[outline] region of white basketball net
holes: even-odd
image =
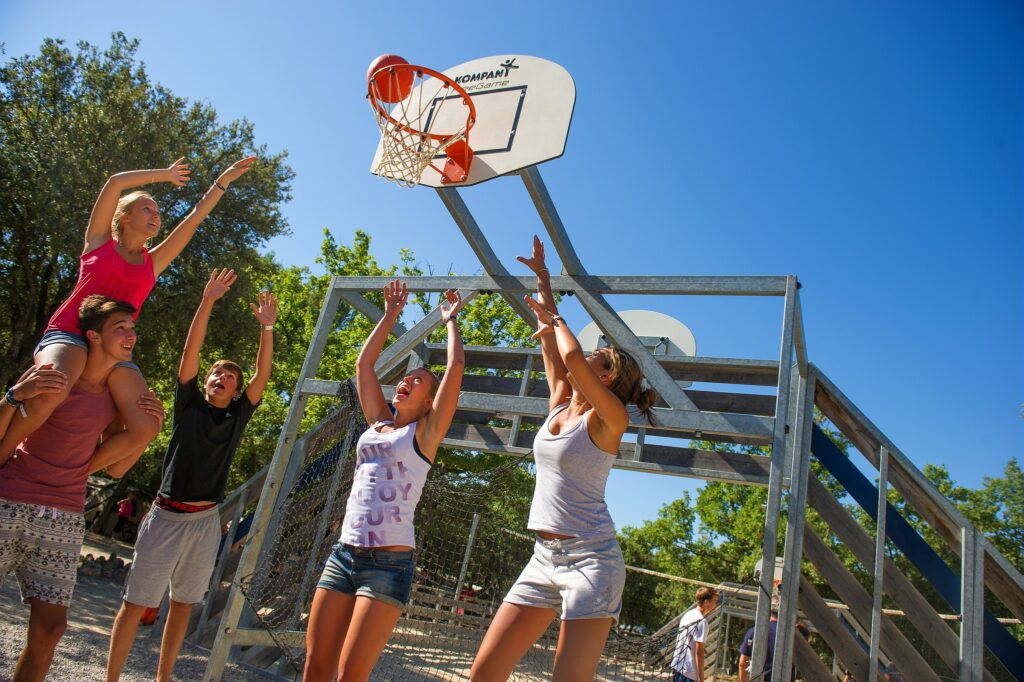
[[[453,131],[433,131],[446,108],[457,107],[466,112],[465,103],[448,84],[438,79],[424,80],[422,73],[417,70],[410,97],[393,104],[386,103],[381,97],[375,79],[370,80],[370,103],[382,135],[380,163],[373,169],[375,173],[402,186],[413,187],[420,182],[423,172],[433,165],[433,160],[455,142],[467,137],[466,115],[460,115],[461,129]],[[400,91],[398,73],[392,70],[389,75],[392,93]],[[386,111],[386,115],[373,103],[374,97]],[[445,135],[442,140],[430,135]],[[435,170],[441,173],[440,169],[434,166]]]

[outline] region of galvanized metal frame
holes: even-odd
[[[772,446],[771,467],[765,517],[765,530],[762,548],[762,570],[759,579],[759,593],[754,622],[755,633],[751,656],[751,670],[756,671],[762,670],[765,662],[770,611],[774,588],[773,581],[781,507],[781,499],[785,469],[787,436],[787,403],[789,396],[793,354],[797,290],[795,277],[787,277],[779,365],[779,377],[776,401],[776,416]],[[793,629],[794,623],[780,621],[776,636]],[[798,559],[794,570],[799,571]]]
[[[753,670],[763,667],[783,493],[789,490],[780,615],[772,677],[785,678],[794,660],[811,665],[809,648],[793,640],[798,605],[813,614],[832,614],[801,572],[804,539],[810,537],[820,560],[829,563],[806,523],[808,494],[821,496],[821,486],[809,473],[811,424],[816,403],[864,453],[867,444],[876,446],[867,457],[881,467],[879,498],[880,525],[873,560],[875,582],[870,609],[870,659],[852,651],[849,635],[826,622],[825,639],[857,659],[861,671],[878,666],[882,631],[881,592],[891,582],[900,589],[896,599],[915,608],[919,621],[933,627],[916,594],[901,588],[906,579],[897,571],[886,571],[882,549],[885,541],[884,498],[888,478],[915,507],[928,502],[921,515],[938,523],[952,545],[951,529],[960,531],[956,548],[962,556],[963,620],[959,656],[961,680],[984,680],[982,626],[985,571],[990,571],[1008,592],[1024,587],[1024,578],[965,519],[808,359],[797,277],[606,276],[589,274],[576,253],[536,166],[519,172],[563,267],[563,274],[551,277],[553,290],[574,294],[610,341],[635,353],[646,375],[668,405],[655,410],[656,427],[649,429],[638,419],[632,427],[637,443],[625,443],[614,466],[641,471],[767,486],[763,566],[754,616]],[[617,294],[763,296],[784,296],[779,359],[775,361],[654,356],[620,319],[605,297]],[[339,395],[342,384],[315,378],[319,362],[341,300],[376,322],[383,313],[362,294],[380,290],[390,277],[338,277],[332,281],[300,374],[209,659],[205,679],[218,680],[233,645],[278,645],[267,631],[244,626],[241,580],[252,573],[281,504],[279,492],[297,471],[302,448],[293,446],[309,395]],[[460,396],[459,415],[498,414],[512,419],[512,429],[469,424],[454,425],[443,445],[524,456],[530,453],[521,422],[546,416],[547,402],[531,389],[537,350],[467,347],[467,358],[475,352],[523,372],[514,395],[465,392]],[[485,276],[407,278],[410,290],[438,293],[456,285],[466,301],[482,293],[498,293],[527,321],[533,318],[519,296],[535,290],[535,278],[512,276],[498,260],[457,189],[443,188],[436,191],[481,262]],[[675,380],[681,374],[698,381],[725,382],[777,387],[771,415],[701,410]],[[429,363],[431,354],[444,351],[425,342],[441,322],[437,308],[409,328],[395,325],[396,341],[384,350],[375,368],[382,381],[402,367]],[[648,444],[645,434],[768,444],[773,448],[769,466],[720,453]],[[301,632],[280,632],[290,646],[303,646]],[[1024,611],[1024,596],[1010,607]]]

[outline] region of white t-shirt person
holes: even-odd
[[[673,677],[676,681],[680,677],[699,682],[703,682],[704,677],[703,662],[703,647],[708,631],[708,625],[705,616],[713,610],[717,604],[718,594],[711,588],[701,588],[697,593],[697,606],[684,613],[680,621],[672,663],[672,669],[677,675]]]

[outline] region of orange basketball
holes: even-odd
[[[381,100],[387,103],[396,103],[406,98],[411,92],[415,74],[410,70],[392,71],[386,67],[396,65],[404,65],[409,63],[400,56],[392,54],[384,54],[374,59],[368,70],[367,81],[374,80],[377,92]]]

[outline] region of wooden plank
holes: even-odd
[[[778,361],[669,355],[654,356],[673,379],[684,381],[699,381],[715,383],[740,384],[763,386],[776,386],[778,379]],[[520,370],[523,364],[523,356],[527,354],[540,355],[540,348],[513,348],[489,346],[466,346],[465,351],[467,367],[475,367],[493,369]],[[445,365],[446,346],[442,344],[426,343],[427,364]]]
[[[639,461],[633,459],[634,452],[632,443],[622,443],[613,467],[621,469],[651,471],[693,478],[765,486],[768,482],[770,462],[769,458],[728,452],[720,452],[663,445],[646,445]],[[446,447],[453,447],[520,456],[528,456],[532,448],[532,442],[536,432],[521,431],[514,445],[509,445],[510,429],[481,425],[452,423],[442,444]]]
[[[878,454],[883,446],[887,448],[890,458],[890,481],[900,493],[939,533],[958,555],[960,550],[960,529],[969,523],[958,509],[938,491],[896,446],[872,423],[852,403],[827,377],[821,375],[815,400],[824,414],[842,431],[873,466],[878,467]]]
[[[808,641],[802,637],[795,637],[794,642],[793,653],[795,666],[801,675],[801,679],[807,682],[836,682],[828,667],[823,663]]]
[[[804,550],[806,555],[850,609],[850,615],[858,621],[863,628],[870,627],[872,608],[872,598],[821,539],[811,526],[806,526],[804,533]],[[912,644],[906,638],[888,616],[881,616],[881,647],[895,662],[900,671],[910,679],[917,681],[940,682],[940,678]],[[869,675],[858,675],[859,679],[868,679]],[[870,668],[870,660],[867,661],[866,674]]]
[[[801,608],[845,668],[851,671],[855,678],[867,680],[868,675],[868,664],[867,655],[853,636],[841,623],[807,578],[801,574],[799,600]]]
[[[891,596],[913,625],[951,669],[956,670],[958,663],[958,637],[899,568],[890,559],[884,558],[883,583],[885,592]],[[869,573],[874,571],[874,549],[870,538],[827,489],[815,476],[810,476],[808,490],[808,501],[828,525],[830,529],[853,553]]]
[[[770,395],[686,389],[685,392],[700,411],[728,412],[766,416],[774,416],[775,397]],[[546,381],[532,381],[525,392],[521,392],[523,379],[518,377],[504,377],[488,375],[464,375],[461,390],[482,393],[491,393],[510,396],[521,395],[548,399],[550,393]],[[659,401],[656,406],[665,407],[664,401]]]
[[[890,482],[921,516],[926,521],[935,528],[951,549],[959,556],[961,545],[960,529],[970,525],[965,516],[935,488],[901,451],[869,420],[852,403],[828,378],[819,374],[819,381],[816,401],[822,411],[876,467],[878,450],[885,445],[890,455]],[[985,583],[997,598],[1019,618],[1024,619],[1024,575],[1015,569],[1011,570],[1009,562],[1000,557],[986,562]],[[994,557],[998,554],[994,549],[988,554]]]
[[[719,412],[707,412],[653,408],[652,419],[659,429],[680,433],[706,434],[710,437],[718,435],[740,436],[759,442],[771,442],[774,425],[774,418],[755,415]],[[490,394],[464,391],[459,396],[459,407],[464,410],[476,411],[510,417],[516,414],[535,417],[545,417],[548,413],[548,400],[540,398]],[[649,428],[648,423],[641,415],[631,415],[632,426]],[[393,387],[383,386],[385,398],[389,400],[393,392]]]

